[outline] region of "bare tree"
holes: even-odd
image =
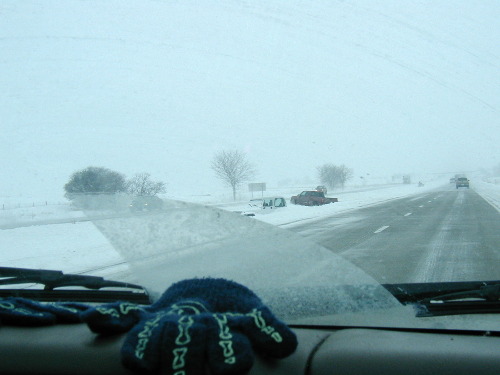
[[[343,164],[339,166],[338,167],[338,171],[340,184],[344,189],[345,184],[348,180],[352,179],[353,175],[353,171],[352,169],[347,167]]]
[[[158,181],[152,181],[149,173],[143,173],[138,173],[127,182],[127,192],[134,195],[141,196],[154,196],[160,193],[164,193],[166,190],[166,186],[164,182]]]
[[[324,184],[333,189],[338,186],[344,187],[346,181],[352,178],[353,174],[353,170],[343,165],[338,166],[330,163],[331,164],[325,164],[317,168],[320,181]]]
[[[233,193],[233,199],[236,200],[236,190],[239,185],[253,177],[255,173],[255,170],[251,164],[246,159],[245,154],[237,150],[230,150],[228,151],[221,151],[216,154],[212,160],[211,167],[214,171],[217,177],[228,185],[232,187]]]

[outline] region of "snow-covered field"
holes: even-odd
[[[487,179],[478,183],[473,186],[474,190],[478,193],[494,207],[500,212],[500,178],[496,177],[498,178],[493,178]]]
[[[88,273],[110,277],[119,277],[127,268],[124,260],[108,241],[90,221],[77,221],[86,219],[84,213],[72,210],[69,204],[40,206],[8,209],[0,211],[0,225],[6,228],[6,224],[18,223],[18,228],[0,229],[0,265],[5,266],[35,268],[61,269],[66,272],[81,273]],[[278,226],[287,226],[299,222],[337,214],[407,196],[423,196],[447,183],[441,180],[428,183],[423,187],[418,187],[414,184],[410,185],[390,185],[348,189],[342,192],[328,195],[339,197],[339,203],[316,207],[291,206],[271,211],[264,211],[247,220],[258,220]],[[500,185],[478,181],[471,187],[499,210],[500,204]],[[245,211],[249,205],[243,202],[218,204],[207,197],[191,197],[191,201],[199,201],[231,211]],[[289,199],[288,191],[280,192],[285,198]],[[272,195],[281,195],[277,189]]]

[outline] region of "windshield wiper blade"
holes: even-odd
[[[40,284],[44,286],[44,290],[36,289],[10,289],[0,288],[0,298],[19,297],[31,299],[39,301],[50,302],[70,301],[76,302],[105,303],[119,301],[141,304],[151,304],[152,302],[148,292],[144,287],[135,284],[123,282],[107,280],[101,277],[71,274],[65,274],[61,271],[4,267],[0,267],[0,286],[23,284]],[[77,287],[74,289],[54,289],[63,287]],[[103,288],[113,288],[113,290],[100,290]],[[117,288],[131,289],[133,290],[117,290]]]
[[[420,300],[417,307],[417,317],[470,314],[500,313],[500,284],[495,284],[491,285],[484,285],[477,289],[438,295]]]
[[[500,284],[495,284],[491,285],[482,285],[479,289],[443,294],[423,299],[418,302],[422,303],[426,303],[434,301],[448,301],[468,299],[472,298],[475,299],[481,299],[487,301],[496,301],[500,300]]]
[[[449,282],[402,284],[385,284],[384,287],[396,297],[403,304],[413,304],[416,308],[417,312],[416,317],[424,317],[448,315],[481,314],[500,313],[500,281],[475,281],[471,282]]]
[[[418,283],[385,284],[381,285],[403,304],[419,302],[423,300],[437,298],[440,296],[464,292],[473,292],[481,289],[482,287],[496,285],[500,285],[500,280],[494,280],[490,281],[475,281],[453,282],[440,282]]]
[[[481,300],[471,301],[464,300],[466,301],[445,301],[447,302],[438,301],[424,302],[415,304],[416,310],[416,317],[426,317],[450,315],[484,314],[496,314],[500,313],[500,301],[485,301]]]
[[[0,267],[0,285],[6,285],[25,284],[32,283],[44,285],[44,290],[52,290],[55,288],[75,286],[73,287],[82,287],[94,290],[109,287],[128,288],[145,290],[142,286],[130,283],[108,280],[101,277],[85,275],[71,274],[65,274],[61,271],[38,269],[32,269],[5,267]]]

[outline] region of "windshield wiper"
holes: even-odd
[[[491,285],[486,285],[482,286],[478,289],[451,293],[438,295],[433,297],[425,299],[418,301],[422,303],[436,301],[446,301],[467,299],[471,298],[476,299],[482,299],[486,301],[498,301],[500,298],[500,284],[495,284]]]
[[[408,284],[388,284],[382,285],[391,293],[403,304],[414,304],[417,309],[417,317],[422,317],[446,315],[478,314],[495,313],[500,313],[500,281],[477,281],[473,282],[422,283]]]
[[[500,284],[481,286],[479,289],[443,294],[428,298],[418,301],[425,309],[418,309],[417,316],[421,317],[426,316],[449,315],[456,314],[469,314],[500,313]]]
[[[55,288],[73,286],[84,287],[90,289],[99,289],[107,287],[118,287],[136,289],[144,289],[142,286],[134,284],[116,281],[107,280],[101,277],[75,274],[65,274],[61,271],[48,270],[42,269],[31,269],[4,267],[0,267],[0,285],[9,285],[31,283],[43,284],[45,290],[52,290]]]
[[[117,281],[107,280],[101,277],[85,275],[71,274],[66,274],[61,271],[38,269],[15,268],[9,267],[0,267],[0,286],[23,284],[40,284],[44,286],[43,290],[31,289],[0,289],[0,297],[22,297],[46,301],[55,301],[62,300],[96,302],[116,301],[117,300],[141,303],[150,303],[149,295],[146,290],[142,286],[135,284]],[[133,289],[133,291],[113,290],[100,290],[103,288],[120,288]],[[55,288],[72,287],[91,289],[89,290],[82,289],[62,290],[55,290]]]

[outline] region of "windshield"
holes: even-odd
[[[58,270],[144,285],[155,298],[173,282],[188,278],[209,276],[229,278],[251,287],[285,321],[296,324],[386,326],[498,330],[498,315],[455,313],[442,317],[421,317],[394,292],[424,283],[438,295],[444,282],[477,282],[481,285],[500,280],[500,73],[499,2],[416,1],[411,3],[388,0],[378,2],[284,1],[21,1],[7,0],[0,3],[0,113],[1,119],[0,266]],[[18,288],[41,288],[33,283]]]

